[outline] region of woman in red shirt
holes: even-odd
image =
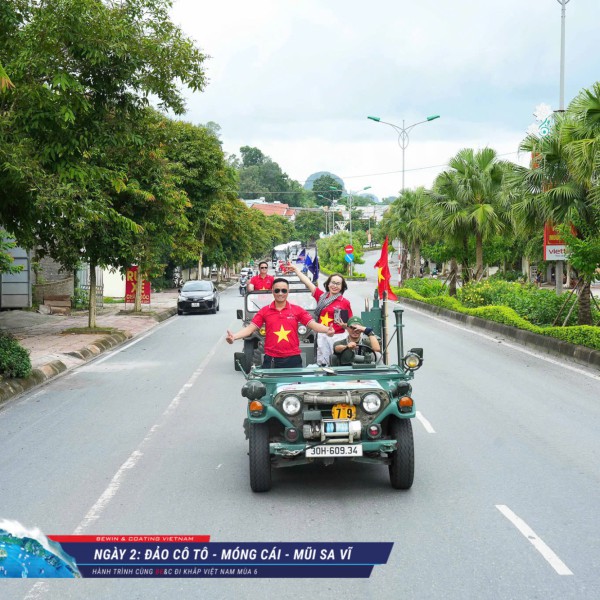
[[[288,266],[294,271],[311,292],[317,301],[317,307],[315,311],[315,315],[318,322],[328,327],[332,326],[336,333],[330,337],[322,333],[317,333],[317,350],[316,355],[317,363],[322,366],[328,366],[336,342],[346,337],[345,324],[352,315],[351,303],[343,295],[347,288],[347,284],[343,276],[338,273],[331,274],[324,284],[325,292],[321,290],[301,271],[300,267],[294,264]],[[336,314],[339,310],[339,319],[345,326],[340,325],[336,320]]]

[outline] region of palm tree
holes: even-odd
[[[398,239],[402,245],[402,254],[400,258],[401,281],[405,281],[408,276],[407,270],[407,262],[409,242],[408,240],[409,236],[407,228],[407,224],[409,219],[408,206],[402,200],[402,196],[393,201],[385,213],[380,228],[383,236],[388,236],[391,240]]]
[[[600,230],[600,192],[598,180],[600,160],[600,84],[595,84],[591,91],[583,90],[572,102],[564,115],[556,114],[551,132],[543,138],[532,135],[527,136],[521,145],[521,149],[532,153],[536,163],[529,168],[515,166],[509,180],[512,195],[521,197],[513,204],[513,212],[518,221],[530,226],[536,224],[540,228],[548,221],[568,229],[572,224],[577,230],[577,244],[572,238],[572,260],[578,264],[582,285],[579,296],[578,322],[582,325],[592,323],[590,302],[591,284],[599,258],[588,250],[596,246]]]
[[[504,175],[509,167],[509,163],[499,160],[496,151],[488,147],[475,152],[471,147],[459,151],[449,162],[449,166],[453,175],[453,183],[460,212],[461,218],[465,223],[471,235],[475,235],[476,251],[476,260],[475,279],[480,279],[483,274],[483,243],[490,236],[501,233],[510,226],[509,215],[504,202],[503,189],[503,183]]]
[[[454,297],[456,293],[458,271],[458,263],[457,256],[462,248],[463,281],[468,279],[468,214],[461,200],[455,171],[444,171],[435,179],[433,187],[430,193],[431,201],[431,213],[432,223],[441,238],[454,250],[450,260],[449,295]]]
[[[415,190],[404,190],[400,199],[404,208],[406,223],[406,237],[411,255],[411,266],[409,276],[417,277],[420,275],[421,259],[421,246],[431,238],[431,230],[432,224],[430,206],[430,197],[424,187],[420,187]]]
[[[408,277],[418,277],[420,273],[421,253],[421,246],[430,239],[432,222],[429,208],[430,204],[429,194],[422,186],[414,190],[405,190],[400,197],[394,201],[385,215],[384,230],[387,234],[402,241],[404,247],[410,250],[410,265],[408,269]],[[406,259],[406,252],[401,258],[402,278],[403,282],[406,275],[404,271]]]

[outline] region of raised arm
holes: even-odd
[[[314,283],[302,272],[298,265],[293,264],[288,262],[288,267],[292,269],[303,283],[307,286],[311,293],[314,293],[316,287]]]
[[[371,347],[375,352],[381,352],[381,349],[379,341],[372,328],[367,327],[359,325],[354,325],[354,327],[363,333],[368,337]]]

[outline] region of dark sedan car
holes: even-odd
[[[183,313],[208,311],[214,314],[219,310],[219,292],[215,286],[211,281],[197,280],[185,282],[179,293],[177,308],[177,314],[182,315]]]

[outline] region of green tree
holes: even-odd
[[[254,166],[260,166],[264,164],[270,159],[262,153],[260,149],[253,147],[248,146],[244,146],[240,148],[240,153],[242,157],[242,166],[246,168]]]
[[[113,204],[122,193],[131,193],[137,181],[141,193],[153,193],[143,188],[136,164],[136,154],[145,144],[145,131],[137,122],[146,123],[146,110],[151,96],[161,108],[168,108],[179,114],[185,109],[180,84],[199,90],[204,87],[203,55],[168,18],[171,4],[168,0],[130,0],[125,3],[105,3],[94,0],[48,0],[42,3],[25,0],[6,0],[0,12],[0,54],[15,86],[0,93],[0,112],[3,116],[3,127],[0,132],[0,223],[12,231],[21,245],[32,247],[38,244],[66,267],[72,267],[82,258],[93,264],[121,264],[132,246],[130,238],[143,231],[139,225],[119,212]]]
[[[341,199],[343,193],[343,189],[340,185],[338,181],[329,175],[325,174],[316,179],[313,183],[312,191],[318,205],[331,205],[332,203]]]
[[[463,267],[463,281],[468,282],[469,246],[469,211],[462,197],[455,172],[449,170],[443,172],[435,178],[434,184],[430,193],[432,198],[431,209],[432,224],[439,235],[447,243],[450,257],[449,294],[455,297],[457,288],[458,266],[459,260]]]
[[[220,205],[229,206],[231,200],[236,199],[237,172],[227,164],[219,139],[214,132],[219,126],[215,124],[209,128],[179,121],[167,121],[165,125],[167,130],[167,156],[174,164],[174,172],[178,178],[178,185],[186,192],[189,202],[186,214],[190,224],[187,236],[181,236],[175,252],[179,264],[189,264],[193,261],[198,265],[198,278],[202,276],[207,230],[214,226],[213,220],[218,217]],[[211,235],[210,239],[215,240],[215,235]]]
[[[277,201],[293,206],[300,206],[306,195],[302,190],[300,185],[283,172],[279,165],[257,148],[245,146],[240,149],[242,161],[239,171],[239,196],[245,199],[254,199],[263,197],[268,201]],[[233,165],[238,163],[237,157],[231,160]]]
[[[350,242],[350,237],[349,232],[343,231],[332,236],[328,236],[317,241],[318,254],[320,262],[327,270],[342,273],[349,271],[349,264],[345,260],[345,248]],[[354,260],[355,264],[363,264],[363,247],[366,242],[366,235],[362,232],[358,232],[353,238],[354,254]]]
[[[14,248],[17,245],[12,241],[10,241],[10,235],[5,231],[0,228],[0,274],[4,273],[8,273],[10,274],[20,272],[23,266],[15,265],[13,257],[9,253],[10,249]]]
[[[321,210],[313,210],[311,211],[299,211],[296,216],[295,222],[295,226],[298,238],[307,244],[310,244],[320,238],[320,233],[325,231],[325,213]]]
[[[509,196],[514,197],[513,210],[515,218],[531,227],[536,226],[541,230],[544,224],[549,221],[563,229],[568,240],[573,263],[579,266],[582,288],[579,294],[578,318],[581,325],[591,325],[591,283],[598,265],[595,250],[600,224],[600,196],[597,172],[600,125],[598,121],[600,102],[600,85],[595,84],[591,90],[583,90],[571,103],[563,115],[555,114],[553,126],[549,134],[541,138],[530,134],[522,143],[521,150],[533,153],[534,163],[530,168],[515,166],[510,177]],[[578,242],[569,233],[572,225],[576,228]]]
[[[509,213],[503,200],[503,183],[504,175],[510,165],[505,161],[500,161],[495,150],[486,147],[478,151],[467,148],[459,151],[449,162],[450,171],[453,171],[457,194],[466,223],[475,239],[476,243],[476,255],[475,278],[480,279],[483,275],[483,251],[484,241],[494,235],[502,232],[510,227]]]

